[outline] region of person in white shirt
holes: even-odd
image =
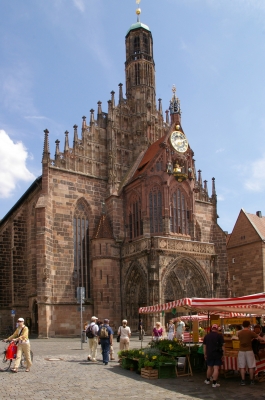
[[[180,319],[182,318],[177,318],[176,323],[176,337],[178,340],[182,340],[182,342],[184,337],[185,323]]]
[[[88,358],[87,356],[88,361],[96,362],[97,352],[97,346],[98,342],[97,333],[99,328],[96,322],[98,319],[97,317],[93,316],[91,318],[91,322],[87,327],[87,333],[89,348],[89,353]]]
[[[118,335],[120,335],[120,350],[128,350],[130,341],[131,331],[129,326],[127,326],[127,321],[125,318],[122,322],[122,326],[119,327],[118,331]]]

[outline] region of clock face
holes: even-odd
[[[182,153],[186,152],[188,148],[188,141],[184,133],[179,131],[174,131],[171,133],[170,140],[172,145],[175,150]]]

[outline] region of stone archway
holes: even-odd
[[[205,273],[197,261],[191,258],[180,258],[173,263],[167,267],[167,270],[162,282],[162,297],[164,302],[168,302],[177,299],[185,297],[208,297],[210,292],[210,284]]]
[[[123,292],[123,317],[127,319],[130,326],[132,330],[136,330],[138,326],[139,316],[138,312],[139,308],[147,305],[147,297],[148,291],[147,278],[145,273],[140,263],[136,262],[133,262],[128,271],[125,278],[125,282]]]

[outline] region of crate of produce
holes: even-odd
[[[156,369],[149,369],[141,368],[141,377],[143,377],[145,379],[150,379],[150,380],[154,379],[158,379],[158,370]]]

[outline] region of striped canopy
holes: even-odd
[[[149,314],[163,312],[170,312],[174,309],[183,308],[187,310],[198,312],[209,312],[216,313],[220,312],[227,313],[234,313],[234,317],[237,314],[242,314],[243,313],[260,315],[265,314],[265,293],[260,293],[241,297],[227,298],[186,298],[180,299],[167,303],[163,304],[144,307],[139,308],[139,314]]]

